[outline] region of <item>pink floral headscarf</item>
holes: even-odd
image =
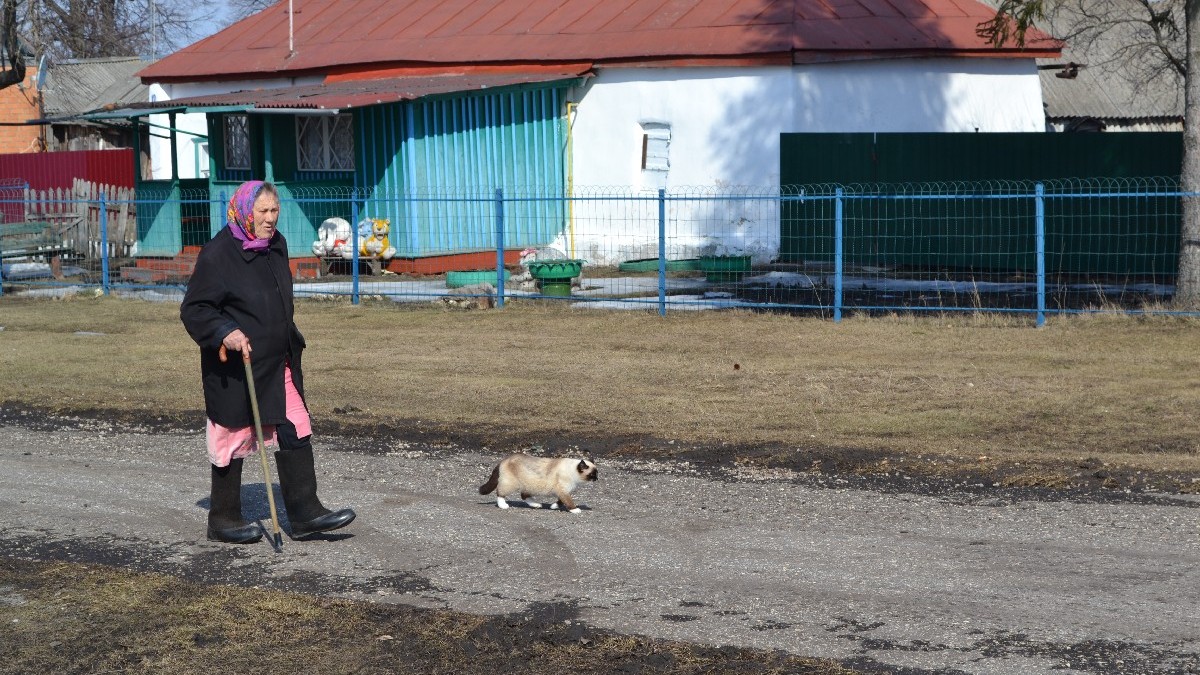
[[[256,238],[254,232],[253,207],[264,181],[253,180],[245,182],[238,187],[230,201],[227,211],[227,225],[234,236],[242,242],[243,250],[263,251],[269,247],[269,239]]]

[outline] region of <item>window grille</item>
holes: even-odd
[[[302,171],[354,171],[354,154],[352,114],[343,113],[333,116],[296,116],[297,152],[297,168]]]
[[[247,170],[251,168],[251,163],[248,114],[230,114],[224,116],[224,165],[226,169],[236,170],[238,169]]]

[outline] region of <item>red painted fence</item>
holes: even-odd
[[[73,151],[38,153],[0,154],[0,184],[9,185],[16,181],[23,181],[30,189],[41,190],[71,188],[75,179],[82,179],[90,182],[123,187],[134,187],[134,162],[132,149]]]

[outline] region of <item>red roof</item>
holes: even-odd
[[[293,54],[289,54],[288,1],[283,1],[156,62],[139,73],[146,82],[257,78],[277,73],[292,75],[386,67],[504,64],[590,63],[597,66],[719,63],[726,62],[789,63],[891,56],[942,56],[1053,57],[1059,53],[1059,43],[1031,30],[1026,48],[994,48],[975,33],[977,25],[995,16],[995,11],[974,0],[294,0]]]

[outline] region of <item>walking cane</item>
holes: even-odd
[[[282,536],[274,498],[269,466],[266,456],[266,450],[251,364],[251,357],[248,351],[242,350],[242,359],[244,364],[257,441],[264,477],[264,484],[266,489],[273,527],[273,534],[272,545],[277,553],[282,551]],[[219,350],[219,357],[221,362],[227,362],[227,348],[222,344]]]

